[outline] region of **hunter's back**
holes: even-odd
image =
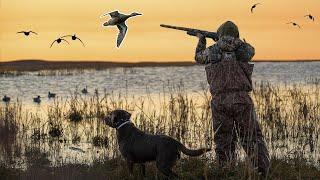
[[[252,91],[252,84],[251,77],[253,70],[253,64],[249,64],[248,62],[244,62],[238,61],[234,57],[230,58],[226,58],[221,60],[220,62],[207,64],[206,68],[207,80],[210,86],[210,91],[212,95],[224,93],[237,92],[248,92]]]

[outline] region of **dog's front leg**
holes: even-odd
[[[135,164],[131,161],[127,161],[127,165],[130,176],[133,177],[133,164]]]

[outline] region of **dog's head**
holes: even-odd
[[[117,128],[118,127],[123,123],[129,120],[130,120],[131,114],[128,112],[124,110],[115,110],[110,113],[104,118],[104,122],[109,126],[113,128]]]

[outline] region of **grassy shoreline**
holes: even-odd
[[[21,102],[13,102],[9,104],[0,104],[0,179],[128,179],[129,176],[124,162],[120,156],[114,130],[107,127],[99,118],[114,109],[126,109],[133,113],[132,121],[143,131],[153,134],[166,134],[178,140],[190,148],[209,147],[214,149],[209,92],[205,89],[196,96],[185,91],[182,85],[158,96],[137,97],[105,92],[84,96],[75,91],[69,99],[56,99],[46,108],[44,116],[40,115],[35,112],[25,112],[26,107]],[[316,100],[320,95],[318,82],[307,87],[298,85],[283,87],[266,83],[256,84],[252,94],[260,124],[272,158],[272,162],[269,179],[320,179],[320,158],[319,154],[320,136],[320,102]],[[243,149],[237,147],[238,162],[235,167],[220,169],[214,161],[214,154],[210,152],[203,157],[194,159],[183,157],[178,163],[175,171],[181,175],[181,179],[257,179],[257,176],[247,159],[243,158]],[[163,177],[156,169],[153,162],[147,165],[147,179],[162,179]],[[86,154],[72,153],[63,149],[75,146],[81,148],[87,147],[80,143],[90,143],[89,148],[85,149]],[[99,146],[100,154],[93,148]],[[90,162],[85,161],[84,157],[89,157]],[[26,172],[17,168],[24,167]],[[71,157],[76,161],[70,162]],[[132,179],[141,179],[137,177]]]

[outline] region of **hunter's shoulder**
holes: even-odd
[[[246,42],[243,42],[243,44],[237,48],[236,52],[237,58],[241,61],[251,61],[253,57],[255,54],[255,48],[250,44]]]
[[[212,45],[207,47],[207,50],[215,53],[221,52],[221,50],[217,44],[218,43],[216,43]]]

